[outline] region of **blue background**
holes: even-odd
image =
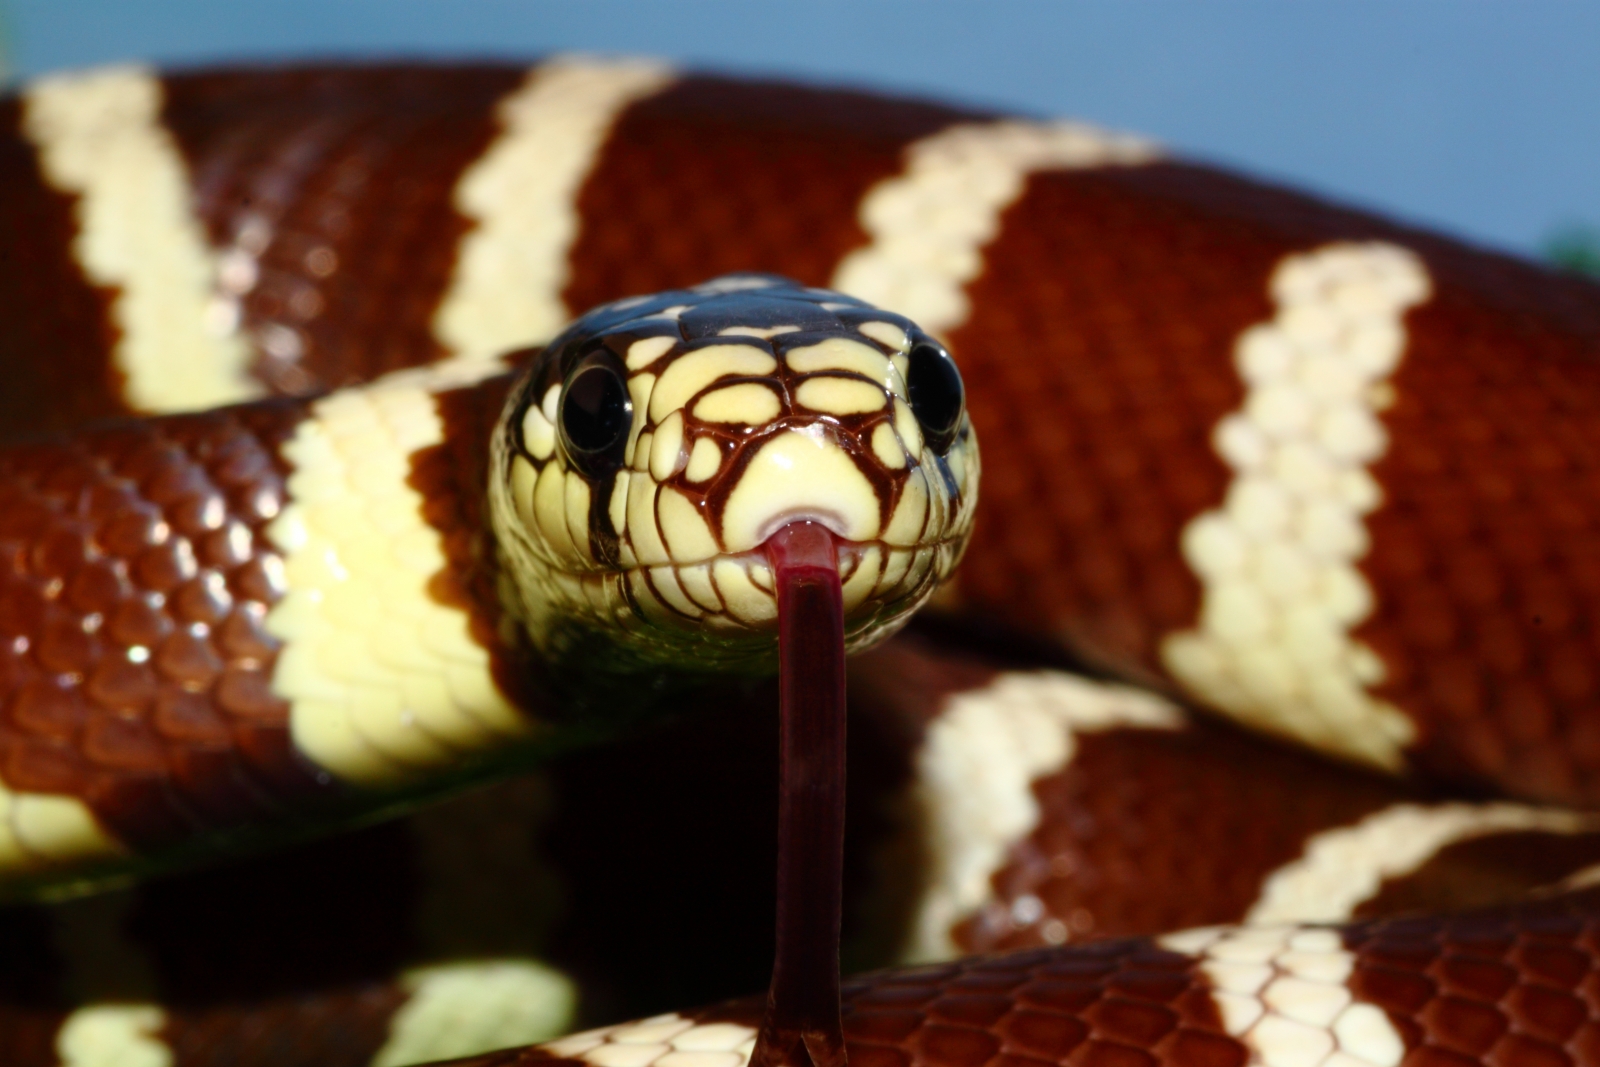
[[[656,54],[707,68],[862,84],[1044,114],[1069,115],[1153,135],[1182,152],[1271,176],[1501,247],[1533,253],[1560,228],[1600,223],[1600,3],[1464,0],[1193,2],[1129,0],[965,3],[900,0],[815,0],[806,4],[735,0],[567,0],[2,0],[15,70],[22,75],[112,60],[142,59],[185,64],[251,57],[415,55],[526,56],[553,49]]]

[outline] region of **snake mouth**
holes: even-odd
[[[777,601],[767,542],[745,552],[725,553],[689,563],[672,562],[628,568],[621,572],[627,593],[644,619],[703,626],[728,631],[775,631],[777,623]],[[953,565],[959,538],[911,545],[891,545],[880,540],[850,541],[831,531],[834,541],[847,625],[882,616],[908,614]]]

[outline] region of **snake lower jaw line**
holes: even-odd
[[[725,553],[694,561],[641,565],[618,572],[647,621],[704,626],[724,632],[774,632],[778,624],[776,591],[767,549],[770,537],[758,548],[743,552]],[[897,617],[914,609],[941,578],[938,544],[900,546],[878,541],[848,541],[831,528],[808,517],[794,521],[816,525],[833,538],[847,624],[853,632],[856,624],[888,613]]]

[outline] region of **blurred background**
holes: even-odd
[[[1152,135],[1179,152],[1277,179],[1490,245],[1600,274],[1600,4],[1570,0],[1257,0],[1250,2],[1155,0],[992,0],[983,4],[927,0],[358,0],[1,0],[8,73],[23,78],[63,68],[130,59],[185,65],[314,57],[529,57],[552,49],[655,54],[689,65],[737,73],[840,82],[1046,115],[1066,115]]]

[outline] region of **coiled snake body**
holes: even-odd
[[[292,853],[6,916],[0,1031],[14,1063],[404,1063],[509,1044],[748,989],[760,981],[771,830],[761,688],[641,694],[690,649],[745,666],[771,597],[748,553],[774,516],[825,512],[854,542],[864,635],[928,594],[966,536],[977,459],[963,428],[909,413],[913,362],[956,354],[984,452],[983,493],[962,568],[936,602],[940,620],[861,658],[853,678],[855,955],[860,965],[1144,934],[856,980],[845,992],[852,1063],[939,1064],[1553,1064],[1596,1061],[1595,902],[1578,886],[1597,857],[1599,585],[1591,558],[1600,295],[1595,285],[1166,157],[1136,138],[856,94],[681,75],[649,63],[556,60],[513,67],[338,67],[157,76],[131,67],[42,80],[5,103],[3,345],[0,621],[0,866],[19,895],[305,831],[310,820],[371,816],[518,762],[554,758],[664,700],[717,711],[551,763],[545,777]],[[603,1067],[737,1067],[760,1007],[736,1002],[484,1061],[571,1059]],[[850,429],[826,473],[769,480],[764,501],[733,498],[800,408]],[[806,319],[705,321],[771,283],[747,271],[791,277]],[[1343,758],[1344,767],[1186,715],[1180,699]],[[506,405],[505,359],[554,340]],[[601,622],[638,637],[592,673]],[[553,406],[593,369],[587,424]],[[1499,906],[1463,919],[1368,919],[1402,910]],[[558,339],[573,313],[664,290],[655,303],[617,306]],[[899,539],[899,504],[920,494],[917,541]],[[92,420],[243,404],[213,412],[77,427]],[[727,427],[774,426],[759,448]],[[824,507],[807,492],[862,485]],[[622,322],[627,342],[583,347]],[[1568,878],[1566,893],[1505,905]]]

